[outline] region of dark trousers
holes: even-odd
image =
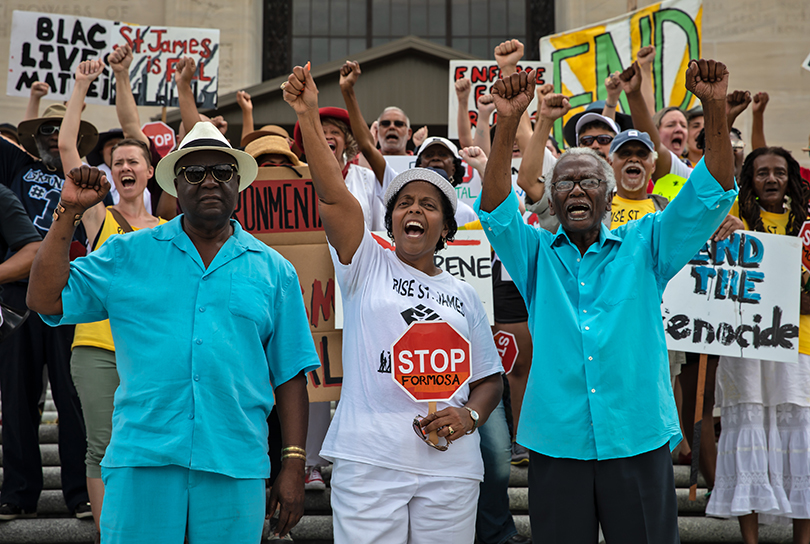
[[[529,480],[529,509],[533,540],[545,544],[592,544],[597,542],[599,523],[602,528],[607,544],[679,544],[677,501],[671,457],[667,444],[656,450],[628,458],[599,461],[553,458],[530,451]]]
[[[44,324],[37,314],[32,313],[24,324],[0,345],[0,394],[2,398],[2,422],[3,482],[0,492],[0,503],[11,503],[27,511],[35,511],[43,483],[38,434],[40,417],[38,405],[43,389],[43,367],[47,365],[48,376],[59,419],[59,453],[61,465],[61,481],[64,498],[70,512],[80,503],[88,501],[85,477],[86,438],[80,402],[71,377],[69,363],[74,326],[52,328]],[[19,310],[24,310],[26,288],[19,285],[6,285],[2,294],[4,302]]]

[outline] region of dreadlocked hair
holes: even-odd
[[[753,151],[745,158],[739,180],[739,205],[740,215],[751,230],[765,232],[764,226],[760,214],[760,207],[757,196],[754,191],[754,163],[757,158],[764,155],[776,155],[785,159],[788,167],[788,181],[786,191],[786,195],[789,206],[789,215],[786,230],[786,235],[797,236],[803,223],[807,217],[807,211],[809,192],[807,187],[803,184],[798,163],[787,150],[781,147],[763,147]]]

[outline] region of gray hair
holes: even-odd
[[[377,119],[378,125],[381,118],[385,114],[390,111],[395,111],[401,113],[405,118],[406,122],[406,126],[410,129],[410,121],[408,117],[402,109],[398,107],[394,106],[389,106],[384,109],[378,117]]]
[[[606,183],[606,195],[612,194],[616,186],[616,182],[613,170],[609,163],[600,155],[590,148],[580,147],[571,147],[560,158],[552,169],[547,172],[543,179],[546,188],[545,195],[550,204],[552,200],[552,181],[557,167],[566,156],[583,155],[592,157],[597,160],[604,173],[604,179]]]

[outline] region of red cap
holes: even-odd
[[[326,118],[333,118],[342,121],[348,125],[351,131],[350,119],[347,110],[335,107],[324,107],[319,109],[319,114],[322,121]],[[305,153],[302,136],[299,124],[297,120],[294,129],[294,139],[299,148]]]

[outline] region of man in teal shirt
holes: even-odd
[[[569,151],[558,161],[546,184],[551,209],[562,225],[555,235],[523,224],[510,183],[511,148],[519,119],[534,94],[534,74],[516,74],[497,82],[493,89],[499,122],[477,208],[485,232],[527,303],[535,348],[517,440],[530,450],[529,504],[533,535],[546,543],[593,544],[600,523],[608,542],[671,544],[678,543],[677,505],[669,450],[681,440],[672,390],[659,301],[668,281],[688,262],[721,223],[736,197],[731,147],[724,115],[728,72],[719,61],[691,61],[686,77],[686,87],[702,101],[711,144],[678,198],[664,210],[610,231],[600,220],[610,210],[615,179],[610,165],[589,150]]]
[[[232,149],[213,124],[199,122],[187,135],[180,148],[163,159],[156,169],[156,178],[166,192],[177,197],[184,214],[156,228],[113,237],[88,257],[68,262],[68,243],[83,211],[101,201],[111,185],[96,168],[78,167],[67,175],[52,227],[33,265],[27,302],[50,325],[111,320],[120,384],[115,396],[112,438],[101,464],[106,490],[101,519],[102,543],[181,544],[187,531],[191,543],[259,543],[265,516],[265,480],[269,475],[266,420],[276,398],[284,445],[290,447],[270,496],[269,514],[280,504],[278,532],[285,534],[303,514],[303,483],[308,406],[305,373],[319,366],[306,316],[297,275],[291,264],[230,220],[239,194],[257,177],[256,161],[248,154]]]

